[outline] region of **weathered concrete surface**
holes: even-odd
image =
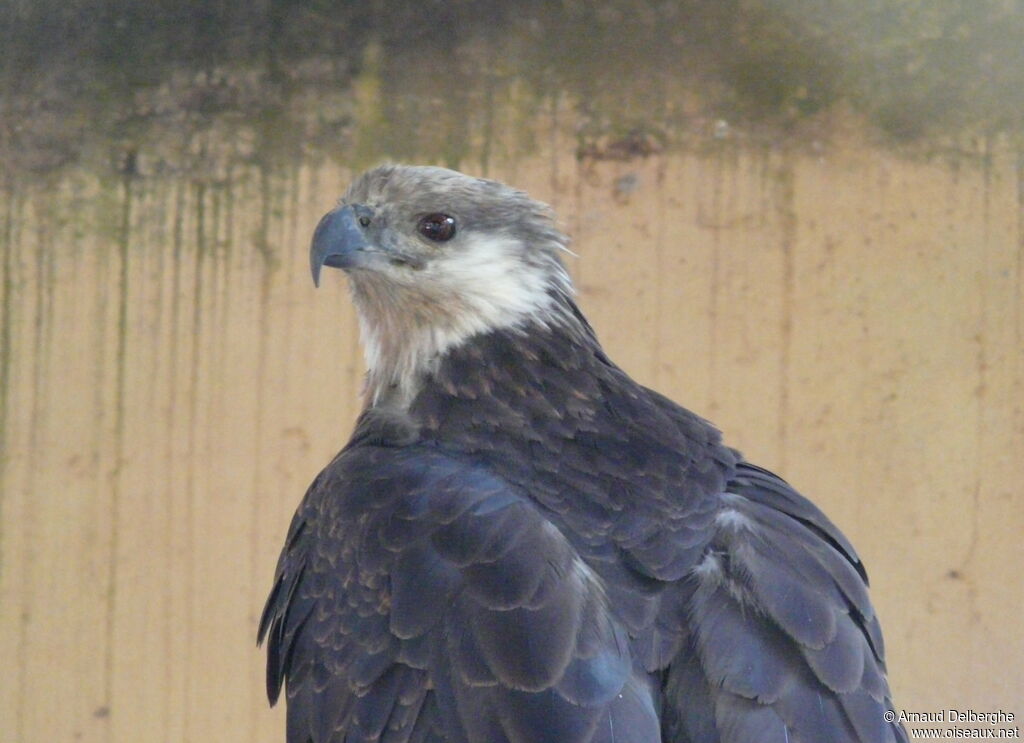
[[[266,710],[254,629],[291,513],[314,474],[344,442],[357,408],[362,363],[344,281],[336,272],[314,292],[305,255],[313,226],[351,177],[340,165],[300,161],[273,173],[255,164],[205,178],[103,178],[73,168],[46,184],[13,185],[0,199],[2,274],[2,472],[0,510],[0,717],[5,741],[280,741],[284,715]],[[723,139],[698,152],[675,151],[616,161],[576,160],[572,136],[553,126],[532,155],[496,158],[489,173],[554,204],[581,257],[570,264],[586,310],[613,357],[632,374],[715,421],[751,459],[776,470],[820,503],[856,544],[871,573],[874,599],[884,623],[896,704],[910,710],[1019,708],[1024,679],[1023,584],[1018,573],[1024,561],[1024,323],[1021,165],[1015,153],[996,145],[975,162],[910,161],[870,146],[851,128],[823,152],[768,150]]]

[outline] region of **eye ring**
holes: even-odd
[[[421,235],[434,242],[444,242],[453,238],[456,232],[456,222],[454,218],[449,215],[442,213],[432,213],[422,217],[417,224],[417,230]]]

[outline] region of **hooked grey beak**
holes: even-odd
[[[314,284],[318,287],[321,268],[325,265],[337,268],[345,268],[353,265],[359,252],[368,250],[369,246],[352,205],[347,205],[327,213],[320,221],[315,230],[310,251],[310,264]]]

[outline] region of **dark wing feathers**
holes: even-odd
[[[292,524],[258,635],[268,642],[267,690],[272,703],[287,684],[289,743],[538,743],[641,743],[881,743],[907,740],[902,728],[885,723],[882,715],[890,706],[880,628],[868,596],[866,572],[851,544],[821,511],[775,475],[741,461],[707,422],[633,382],[597,352],[542,333],[525,340],[493,334],[452,353],[410,414],[416,425],[398,415],[366,413],[347,449],[315,480]],[[511,363],[516,354],[538,364]]]
[[[735,477],[728,483],[731,492],[743,495],[750,500],[767,506],[801,522],[829,543],[845,557],[861,576],[866,586],[868,580],[866,572],[851,543],[817,506],[796,492],[783,480],[769,471],[744,461]]]
[[[715,724],[718,731],[715,737],[707,740],[749,743],[793,743],[794,739],[791,735],[789,729],[774,710],[755,701],[734,695],[718,694],[715,700]],[[832,741],[830,737],[815,740]]]
[[[268,694],[273,702],[288,679],[288,743],[482,741],[665,741],[669,743],[904,741],[906,733],[881,718],[891,704],[885,680],[880,631],[866,591],[863,569],[845,538],[820,511],[771,474],[742,463],[713,508],[703,505],[697,522],[709,525],[710,537],[685,524],[634,524],[630,539],[591,544],[585,563],[572,545],[528,500],[486,472],[434,453],[370,448],[338,460],[310,490],[292,525],[258,635],[268,641]],[[669,546],[679,539],[685,552],[701,544],[704,558],[674,585],[655,578],[674,557]]]
[[[657,717],[646,681],[636,681],[626,631],[610,613],[605,592],[564,536],[525,498],[485,472],[430,451],[361,447],[338,459],[310,491],[298,512],[259,631],[269,644],[268,691],[273,701],[284,679],[288,684],[288,742],[439,740],[439,725],[452,740],[530,743],[543,740],[586,741],[602,723],[635,730],[617,741],[657,740]]]
[[[878,624],[867,595],[865,574],[847,540],[821,512],[783,482],[766,471],[741,463],[722,498],[714,535],[703,558],[686,580],[691,590],[685,615],[691,637],[667,670],[665,726],[670,741],[681,743],[746,743],[751,740],[796,743],[906,741],[903,728],[884,722],[883,713],[893,707],[885,680]],[[701,704],[713,708],[714,720],[701,708]]]

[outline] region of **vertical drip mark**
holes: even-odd
[[[272,192],[276,207],[272,212],[275,216],[274,232],[277,239],[271,244],[278,246],[278,263],[280,263],[280,245],[298,246],[298,240],[291,239],[297,228],[296,220],[298,212],[297,187],[299,172],[297,167],[290,167],[282,178],[278,179],[277,186]],[[284,319],[286,331],[285,344],[285,359],[295,359],[301,355],[294,349],[297,343],[301,348],[302,327],[301,322],[297,333],[295,329],[295,322],[302,318],[295,303],[290,302],[285,305]],[[280,377],[279,393],[282,399],[288,399],[287,391],[293,378],[287,362]],[[286,271],[280,278],[287,288],[293,284],[293,275]]]
[[[205,240],[206,223],[205,210],[206,185],[199,181],[195,186],[195,208],[196,212],[194,272],[193,279],[193,297],[189,378],[188,422],[188,460],[186,489],[190,506],[194,496],[195,463],[200,375],[201,335],[203,328],[203,274],[206,249]]]
[[[550,180],[553,208],[557,209],[560,205],[557,200],[559,176],[559,154],[560,150],[558,144],[560,100],[557,92],[552,95],[550,118],[549,144],[551,172]]]
[[[196,553],[194,516],[196,495],[196,465],[198,408],[200,373],[201,333],[203,329],[203,265],[206,251],[205,236],[205,207],[206,187],[202,181],[195,183],[195,209],[196,213],[193,309],[191,333],[187,434],[187,454],[184,521],[187,539],[185,562],[185,574],[189,583],[185,591],[186,638],[190,650],[196,629],[194,618],[194,605],[192,583],[196,578],[194,557]],[[192,740],[190,710],[191,684],[191,674],[185,673],[184,701],[186,708],[183,724],[184,740]]]
[[[170,324],[169,333],[168,366],[170,373],[169,386],[165,461],[174,461],[174,429],[176,424],[177,402],[177,371],[179,359],[179,343],[181,275],[185,201],[185,186],[179,183],[176,189],[174,211],[174,219],[172,227],[172,247],[170,305]]]
[[[267,244],[275,264],[279,264],[282,257],[275,247],[285,243],[287,211],[286,202],[290,174],[282,167],[268,194],[272,204],[270,211],[272,225],[269,230],[272,235]],[[283,359],[291,359],[295,357],[293,345],[299,342],[293,329],[296,310],[294,303],[288,302],[283,309],[284,337],[284,348]],[[284,373],[279,375],[275,381],[278,385],[275,391],[278,395],[284,395],[289,379],[287,362],[283,367]],[[286,273],[281,279],[286,288],[289,283],[289,277]]]
[[[0,410],[3,437],[0,441],[0,492],[0,537],[4,534],[1,529],[6,522],[6,469],[5,464],[8,450],[6,443],[6,427],[7,409],[10,381],[10,366],[13,356],[13,316],[13,296],[15,289],[14,273],[16,260],[15,245],[20,236],[14,225],[20,224],[20,196],[12,189],[7,191],[8,198],[4,229],[3,278],[3,333],[0,366],[2,377],[0,391],[3,406]],[[27,646],[30,619],[27,604],[28,591],[22,589],[17,628],[18,638],[15,662],[16,686],[14,734],[17,743],[26,742],[25,731],[26,688],[28,677]],[[24,559],[20,561],[22,566],[30,565],[28,552],[31,543],[26,540]],[[21,574],[22,586],[28,583],[28,572],[23,566]],[[19,530],[32,530],[32,524],[18,524]],[[25,513],[31,515],[31,509],[26,509]],[[0,549],[4,542],[0,539]],[[0,560],[4,553],[0,550]],[[5,568],[0,562],[0,570]]]
[[[106,393],[109,330],[112,324],[108,314],[110,307],[109,297],[112,273],[110,269],[111,251],[104,245],[97,250],[96,281],[97,290],[96,309],[92,323],[95,329],[94,344],[96,362],[93,371],[94,377],[92,387],[94,391],[92,417],[94,424],[91,446],[91,473],[93,477],[93,490],[90,497],[100,503],[109,492],[111,479],[116,477],[116,460],[109,468],[104,460],[112,438],[109,426],[112,421],[116,424],[116,414],[112,413]],[[107,645],[103,650],[103,678],[100,686],[104,698],[103,706],[109,710],[109,698],[112,687],[109,672],[110,663],[107,655],[112,632],[106,622],[112,621],[109,612],[109,587],[111,567],[108,563],[103,579],[104,583],[102,590],[107,614],[104,619],[103,640]],[[102,235],[104,239],[108,238],[108,215],[101,205]],[[107,194],[108,181],[103,179],[100,186],[105,202]],[[115,553],[112,548],[108,558],[111,563],[115,560]],[[108,722],[105,733],[109,735],[110,726]],[[121,237],[115,232],[114,243]],[[119,455],[115,448],[114,457]]]
[[[480,152],[480,167],[482,176],[487,177],[489,173],[489,168],[493,146],[494,130],[494,91],[495,85],[494,62],[494,47],[488,47],[490,52],[484,73],[484,87],[482,144]]]
[[[1015,255],[1014,300],[1014,351],[1012,355],[1013,387],[1018,393],[1013,396],[1016,401],[1014,411],[1015,428],[1018,433],[1024,433],[1024,405],[1021,400],[1024,395],[1024,369],[1021,362],[1024,351],[1024,329],[1021,324],[1024,319],[1024,148],[1016,152],[1015,170],[1016,174],[1017,231],[1017,243]]]
[[[211,342],[205,345],[207,358],[210,384],[211,396],[207,409],[214,421],[220,421],[219,406],[224,397],[219,392],[223,387],[216,381],[221,379],[226,366],[227,349],[232,348],[228,334],[230,310],[230,283],[227,279],[228,270],[222,235],[222,224],[224,213],[224,197],[222,185],[218,183],[210,190],[209,247],[212,275],[208,289],[208,330]],[[209,427],[203,426],[208,433]]]
[[[13,276],[14,260],[14,251],[13,242],[15,217],[14,213],[15,195],[11,190],[5,190],[6,206],[0,237],[2,244],[2,281],[0,285],[0,343],[0,576],[3,570],[4,520],[6,463],[8,458],[7,433],[8,408],[10,396],[10,370],[13,356],[12,345],[12,319],[13,298],[15,287]]]
[[[976,333],[974,337],[977,384],[975,390],[975,455],[971,501],[970,531],[966,550],[960,565],[960,573],[968,578],[965,582],[971,619],[976,620],[980,616],[977,609],[975,582],[969,577],[968,569],[976,554],[980,533],[981,490],[984,478],[984,454],[986,445],[985,420],[988,378],[988,352],[987,345],[988,319],[988,289],[991,207],[991,195],[993,168],[992,137],[987,135],[983,140],[982,167],[983,186],[982,191],[982,227],[981,264],[977,270],[979,303]]]
[[[777,432],[779,468],[786,470],[788,451],[788,426],[790,401],[789,392],[793,339],[793,309],[795,289],[795,276],[794,253],[796,236],[795,177],[792,155],[784,151],[777,175],[777,193],[775,204],[779,224],[782,255],[782,298],[780,336],[778,411]]]
[[[291,165],[290,182],[287,192],[289,197],[288,208],[283,212],[288,216],[287,230],[283,236],[283,243],[294,251],[305,252],[306,248],[299,240],[295,239],[298,230],[301,199],[300,199],[302,170],[301,163],[297,161]],[[281,224],[285,223],[284,217]]]
[[[656,203],[654,220],[655,228],[655,256],[656,262],[654,294],[654,326],[656,335],[652,350],[654,373],[653,385],[657,388],[663,387],[662,381],[663,375],[661,350],[665,339],[662,338],[664,297],[664,277],[668,270],[665,261],[666,208],[667,198],[665,192],[665,178],[668,165],[667,157],[659,154],[656,158],[656,181],[655,185]]]
[[[262,494],[259,489],[260,481],[259,455],[260,425],[259,421],[260,369],[259,350],[257,349],[256,372],[257,378],[255,396],[256,410],[252,412],[255,418],[249,471],[252,477],[248,513],[248,541],[247,570],[249,604],[250,610],[259,611],[261,607],[263,578],[262,564],[259,560],[261,539],[258,515]],[[243,176],[241,183],[236,184],[233,170],[229,168],[227,177],[225,213],[226,225],[225,238],[230,255],[235,252],[234,238],[236,213],[234,207],[237,188],[242,189],[238,196],[242,203],[249,203],[249,194],[243,185],[250,180]],[[242,255],[242,266],[229,261],[227,274],[229,283],[237,280],[244,298],[241,306],[248,314],[251,283],[249,265]],[[247,740],[254,741],[259,737],[258,715],[249,714]],[[253,686],[257,679],[247,678],[247,698],[252,699],[260,695],[253,695]],[[256,632],[252,631],[250,641],[254,643]],[[249,347],[250,339],[247,335],[245,346]],[[260,334],[257,328],[257,345]],[[246,333],[251,324],[246,323]],[[239,448],[244,443],[239,439]],[[262,274],[262,263],[258,269]],[[238,277],[233,276],[235,272],[240,273]]]
[[[136,358],[137,368],[144,368],[150,382],[138,404],[157,420],[164,420],[169,413],[163,409],[167,397],[164,384],[169,385],[173,370],[168,366],[164,357],[167,345],[165,338],[165,299],[164,295],[169,257],[166,249],[167,225],[173,217],[165,185],[150,182],[148,189],[139,184],[139,191],[136,197],[135,222],[138,226],[135,235],[141,254],[136,263],[144,289],[139,292],[148,298],[147,313],[152,312],[152,319],[147,323],[148,331],[142,335],[145,353],[140,352]],[[161,525],[153,536],[152,548],[156,554],[170,555],[173,511],[167,473],[161,479],[164,490],[154,484],[153,503],[154,523]],[[161,730],[164,737],[168,734],[168,700],[171,695],[171,686],[166,667],[170,664],[165,660],[163,664],[164,693],[156,711],[157,717],[151,721],[152,728]],[[156,614],[165,619],[171,617],[168,596],[170,580],[164,580],[153,593],[152,601],[159,609]],[[159,460],[157,450],[160,445],[160,433],[154,430],[151,434],[151,444],[146,447],[146,471],[156,471]],[[154,645],[166,643],[166,634],[153,631],[150,642]],[[162,657],[166,659],[174,656],[165,652]],[[157,248],[145,252],[147,245]],[[143,229],[148,222],[150,226],[147,233]]]
[[[225,371],[230,368],[230,354],[228,350],[233,347],[230,337],[233,287],[231,279],[231,256],[228,236],[231,230],[229,222],[231,215],[230,169],[226,180],[219,185],[215,195],[214,237],[216,241],[217,271],[219,278],[215,285],[219,303],[220,310],[217,314],[217,332],[219,336],[217,344],[217,364],[215,381],[210,388],[218,390],[217,403],[222,410],[224,402],[223,383]],[[222,420],[223,416],[218,413],[216,420]]]
[[[235,246],[234,242],[235,234],[234,230],[235,208],[234,190],[235,186],[233,177],[234,173],[233,168],[229,166],[227,170],[226,179],[224,189],[224,218],[225,228],[223,242],[225,256],[229,267],[232,260]]]
[[[222,200],[223,204],[223,232],[221,237],[222,273],[224,284],[223,293],[221,326],[224,338],[223,342],[224,348],[230,347],[228,335],[233,308],[232,302],[236,289],[232,280],[233,275],[234,245],[234,224],[235,212],[233,170],[229,166],[223,188]]]
[[[263,250],[269,243],[269,176],[265,164],[260,171],[260,197],[261,201],[260,220],[255,241],[263,259],[258,263],[259,279],[259,291],[257,321],[255,416],[252,433],[253,458],[251,491],[252,517],[250,552],[250,562],[255,565],[261,552],[260,545],[260,529],[263,499],[263,442],[266,371],[269,337],[269,313],[272,267]]]
[[[164,462],[177,462],[175,450],[175,430],[178,420],[178,380],[181,270],[184,235],[184,214],[186,206],[186,187],[180,180],[175,188],[172,231],[171,283],[168,360],[166,366],[168,370],[168,399]],[[164,638],[165,657],[170,658],[175,656],[174,635],[170,624]],[[177,487],[172,468],[168,478],[168,486],[164,496],[168,503],[173,503]],[[173,596],[168,583],[163,594],[165,616],[173,616]],[[167,532],[167,554],[173,554],[173,518],[169,518]],[[165,665],[165,686],[170,691],[174,680],[171,662]],[[170,725],[164,725],[164,743],[170,743],[171,737]],[[185,709],[181,711],[183,719],[187,719],[187,694],[183,695]],[[165,712],[166,719],[174,719],[170,709]],[[190,674],[185,673],[186,683]]]
[[[53,345],[54,317],[55,306],[56,268],[57,263],[52,247],[58,242],[53,239],[52,228],[48,226],[45,233],[41,228],[40,233],[39,252],[43,254],[40,258],[40,269],[44,301],[41,333],[43,356],[41,368],[44,373],[42,380],[42,389],[48,392],[51,373],[51,360]],[[49,419],[49,409],[48,402],[44,400],[45,417]]]
[[[113,462],[108,473],[108,483],[110,496],[108,512],[111,520],[110,543],[110,555],[107,566],[104,665],[104,707],[113,711],[113,683],[115,668],[115,646],[121,485],[124,459],[125,388],[128,322],[129,262],[133,191],[134,153],[129,153],[122,181],[122,204],[118,234],[119,266],[118,286],[117,335],[115,358],[115,383],[113,437]],[[112,725],[106,727],[107,740],[112,737]]]
[[[10,368],[13,355],[12,345],[12,315],[14,284],[13,276],[14,252],[13,244],[14,206],[15,196],[12,189],[4,189],[6,207],[0,237],[2,244],[2,282],[0,286],[0,579],[4,578],[6,566],[4,562],[5,524],[9,523],[10,515],[7,510],[7,499],[8,485],[6,480],[8,453],[7,430],[8,408],[10,396]],[[25,639],[22,635],[19,639],[16,663],[16,675],[17,679],[15,708],[18,712],[15,729],[16,741],[22,742],[23,722],[25,668],[26,664],[24,656]],[[21,628],[19,621],[19,635]]]
[[[46,394],[49,360],[46,328],[50,314],[47,306],[50,300],[52,276],[49,269],[52,265],[52,251],[46,248],[52,243],[51,236],[46,230],[47,222],[40,219],[36,232],[34,284],[35,282],[35,298],[33,318],[32,363],[32,389],[30,397],[30,419],[24,493],[31,499],[37,492],[37,475],[40,458],[44,457],[41,439],[46,423]],[[25,547],[22,564],[26,573],[24,598],[19,624],[19,647],[24,653],[19,660],[19,687],[23,701],[27,696],[24,691],[28,683],[27,652],[32,622],[32,598],[30,566],[36,564],[34,547],[38,542],[32,508],[25,508],[26,518],[19,526]],[[19,720],[19,740],[25,740],[24,718]]]
[[[143,200],[148,203],[146,210],[139,206],[139,218],[144,212],[153,224],[150,234],[145,238],[143,245],[151,244],[160,247],[146,256],[154,264],[148,273],[143,273],[144,279],[152,296],[152,319],[149,325],[151,332],[147,334],[150,361],[147,373],[153,383],[148,386],[145,409],[157,412],[161,418],[165,415],[161,409],[165,399],[160,388],[162,375],[170,376],[171,371],[162,360],[166,345],[163,341],[165,311],[164,282],[168,260],[167,252],[164,248],[166,234],[165,229],[167,217],[171,214],[166,202],[166,193],[162,187],[154,185]],[[154,213],[159,215],[162,221],[158,221],[149,215]],[[142,265],[146,265],[147,261],[142,261]]]
[[[273,267],[275,259],[270,246],[269,229],[271,206],[271,187],[269,170],[265,164],[260,164],[260,194],[261,200],[260,223],[256,241],[256,248],[266,267]],[[261,310],[266,308],[261,305]]]
[[[719,301],[721,277],[721,250],[720,229],[723,222],[722,215],[724,168],[724,153],[720,147],[713,153],[712,194],[710,226],[712,232],[711,251],[711,263],[708,316],[709,320],[709,337],[708,370],[709,375],[708,408],[711,414],[717,412],[720,405],[717,394],[717,378],[719,347]]]
[[[571,212],[573,216],[573,222],[570,227],[570,234],[577,236],[581,235],[583,220],[583,187],[585,175],[583,161],[579,158],[575,158],[575,170],[573,186],[573,197],[574,203]],[[573,269],[571,272],[575,286],[581,291],[584,286],[584,273],[586,254],[581,254],[579,259],[572,262]]]
[[[209,289],[209,306],[208,313],[212,323],[212,334],[218,333],[224,326],[221,321],[226,302],[222,301],[223,265],[219,239],[219,231],[221,212],[221,196],[219,187],[215,182],[210,189],[210,216],[209,220],[210,252],[210,265],[211,273]],[[215,377],[221,363],[225,347],[224,342],[216,342],[208,346],[206,354],[210,361],[211,376]],[[210,389],[216,389],[216,384],[212,383]]]
[[[877,341],[872,325],[874,318],[870,310],[872,303],[870,284],[862,277],[853,276],[853,285],[856,289],[849,298],[849,307],[845,308],[856,321],[856,327],[850,334],[855,343],[856,401],[858,412],[856,423],[856,434],[853,439],[855,465],[853,469],[851,485],[855,492],[867,492],[866,488],[877,488],[876,472],[878,468],[877,454],[872,447],[876,427],[885,414],[879,406],[875,389],[877,385],[875,368],[878,355],[873,346]],[[886,213],[885,205],[889,204],[891,183],[885,161],[873,156],[864,168],[864,180],[870,190],[871,199],[865,203],[859,235],[860,250],[876,250],[875,245],[882,237],[878,235],[880,216]],[[858,519],[861,514],[861,506],[859,498],[854,507]],[[955,194],[955,179],[950,179],[949,185]]]

